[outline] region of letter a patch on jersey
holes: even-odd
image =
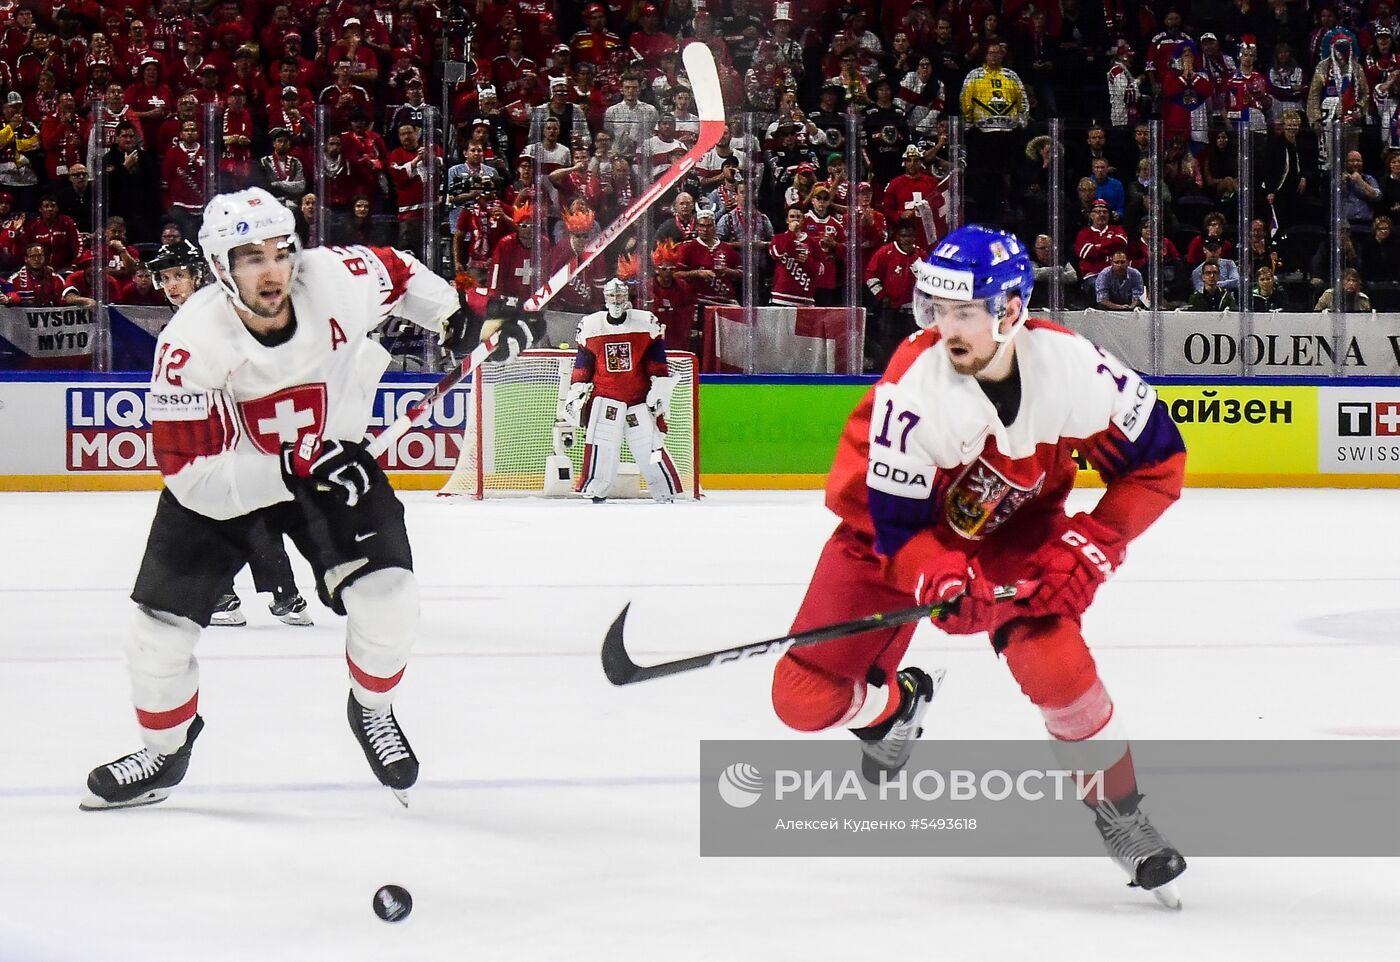
[[[340,325],[333,316],[328,320],[331,334],[331,348],[333,352],[338,349],[339,345],[348,343],[348,338]]]
[[[605,369],[612,373],[623,373],[631,371],[633,367],[632,346],[628,340],[618,342],[609,342],[605,344]]]
[[[326,387],[322,382],[288,388],[254,400],[239,402],[238,409],[249,438],[257,449],[264,454],[279,455],[283,443],[296,443],[309,433],[320,437],[325,429],[326,409]]]

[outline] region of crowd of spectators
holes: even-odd
[[[140,254],[171,238],[194,237],[208,190],[263,184],[296,213],[307,242],[392,244],[441,255],[435,266],[509,294],[527,293],[696,142],[700,126],[680,51],[698,42],[712,50],[731,122],[724,136],[655,211],[649,237],[633,232],[557,297],[558,308],[595,310],[607,276],[648,274],[640,288],[666,314],[673,347],[694,347],[697,305],[756,301],[797,306],[864,302],[873,364],[911,327],[909,265],[948,230],[955,117],[963,140],[962,219],[999,224],[1018,233],[1037,258],[1040,300],[1057,284],[1067,305],[1131,311],[1153,299],[1194,309],[1321,309],[1331,304],[1327,192],[1340,177],[1348,234],[1342,247],[1345,303],[1395,308],[1400,249],[1391,227],[1400,210],[1400,65],[1392,0],[1198,0],[1184,3],[1060,0],[615,0],[585,5],[544,0],[190,0],[0,0],[0,271],[8,300],[32,305],[91,300],[93,175],[105,178],[108,298],[150,297]],[[1162,292],[1147,292],[1147,215],[1155,168],[1165,201]],[[1051,189],[1051,119],[1063,121],[1063,195]],[[1349,124],[1337,158],[1323,132],[1331,119]],[[1254,147],[1250,183],[1240,181],[1240,135]],[[1236,251],[1248,248],[1252,277],[1240,278]],[[1244,196],[1249,237],[1236,237]],[[1149,137],[1149,120],[1161,122],[1161,148]],[[424,237],[430,209],[442,232]]]

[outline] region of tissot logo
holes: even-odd
[[[1338,437],[1400,437],[1400,402],[1338,402]]]

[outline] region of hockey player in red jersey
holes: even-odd
[[[922,330],[902,342],[881,379],[859,404],[844,430],[827,487],[827,504],[841,519],[820,558],[792,628],[793,632],[915,604],[956,601],[955,610],[934,624],[950,635],[986,632],[1023,692],[1038,707],[1066,768],[1105,772],[1103,797],[1094,799],[1096,823],[1110,853],[1138,884],[1171,905],[1171,882],[1186,865],[1142,811],[1130,752],[1079,625],[1099,586],[1122,564],[1127,546],[1180,496],[1185,448],[1164,404],[1136,374],[1077,334],[1028,316],[1033,263],[1013,235],[970,225],[953,232],[916,266],[915,318]],[[907,625],[793,650],[776,666],[771,697],[778,716],[801,732],[849,726],[861,740],[867,777],[875,780],[904,766],[942,676],[900,665],[915,627]],[[1063,508],[1077,471],[1071,450],[1079,451],[1100,470],[1108,488],[1094,510],[1067,517]],[[1016,585],[1015,602],[995,602],[996,585]]]
[[[445,346],[473,343],[483,332],[503,335],[492,357],[507,361],[530,343],[534,335],[519,318],[494,325],[410,254],[386,248],[324,247],[301,251],[291,212],[261,187],[215,197],[205,209],[199,240],[214,282],[191,295],[160,335],[147,406],[154,455],[165,481],[132,597],[136,605],[127,632],[127,670],[144,747],[90,772],[85,810],[159,803],[182,780],[203,721],[198,713],[199,674],[193,650],[224,587],[249,558],[251,529],[263,521],[288,535],[311,563],[322,602],[347,619],[346,650],[350,688],[347,706],[350,726],[378,780],[400,796],[417,780],[418,762],[391,709],[417,632],[418,594],[402,506],[364,443],[371,398],[390,358],[368,333],[392,313],[442,335]]]
[[[581,427],[587,410],[587,433],[583,467],[576,489],[596,503],[605,501],[617,473],[624,437],[654,500],[665,503],[673,501],[681,486],[679,474],[663,444],[673,379],[669,375],[662,330],[655,315],[631,307],[629,290],[623,281],[615,277],[604,286],[605,309],[585,316],[576,334],[578,346],[571,387],[562,407],[566,421]]]

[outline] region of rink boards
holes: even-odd
[[[1152,380],[1185,437],[1188,450],[1188,485],[1207,487],[1400,487],[1400,379],[1218,378],[1158,378]],[[112,490],[157,488],[160,482],[150,445],[145,375],[8,372],[0,378],[0,490]],[[773,375],[701,377],[699,445],[703,487],[713,489],[797,489],[822,487],[845,420],[872,378]],[[426,423],[406,434],[384,459],[384,466],[399,488],[436,489],[445,481],[459,457],[470,385],[443,397]],[[369,429],[375,434],[423,395],[435,378],[417,375],[387,375],[376,396]],[[1083,484],[1098,484],[1096,473],[1084,471]]]

